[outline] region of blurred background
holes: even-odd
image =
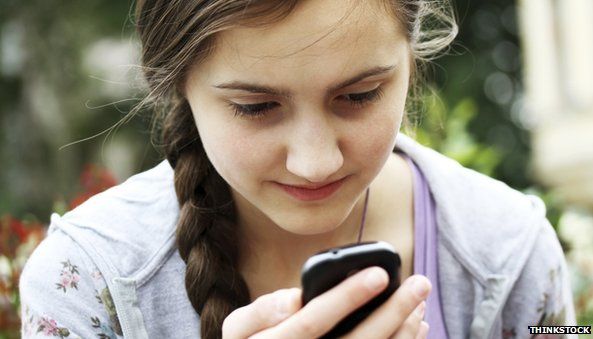
[[[405,130],[418,140],[469,167],[505,182],[515,189],[540,196],[547,203],[549,219],[557,231],[569,263],[579,324],[593,324],[593,61],[593,0],[496,0],[486,1],[454,0],[459,20],[460,33],[450,51],[431,66],[429,89],[422,93],[422,108],[411,114],[416,126]],[[131,2],[118,0],[69,1],[65,0],[0,0],[0,338],[17,338],[19,329],[17,284],[20,271],[27,257],[43,237],[51,212],[64,213],[97,192],[123,181],[132,174],[152,167],[162,159],[150,142],[150,112],[142,112],[128,121],[121,120],[143,94],[141,77],[138,71],[138,45],[133,33]]]

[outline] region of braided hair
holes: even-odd
[[[249,293],[246,283],[236,268],[238,256],[234,229],[235,219],[234,207],[229,187],[212,166],[197,135],[197,131],[187,100],[181,99],[165,119],[163,133],[166,157],[174,168],[174,183],[180,210],[176,234],[177,244],[181,258],[187,263],[185,283],[189,298],[195,310],[200,314],[202,323],[201,327],[202,337],[207,338],[219,337],[220,327],[225,317],[235,309],[249,303]]]

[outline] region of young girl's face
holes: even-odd
[[[343,222],[381,169],[392,152],[403,115],[410,70],[410,52],[404,33],[393,17],[374,1],[361,2],[348,14],[353,2],[341,0],[301,2],[290,16],[268,28],[241,28],[223,32],[217,36],[216,50],[207,60],[191,70],[186,86],[186,91],[205,150],[214,167],[230,185],[240,217],[261,222],[273,222],[284,230],[297,234],[317,234],[333,230]],[[281,185],[316,186],[341,179],[343,183],[338,190],[323,199],[305,201],[286,192]]]

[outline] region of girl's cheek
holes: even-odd
[[[268,169],[275,161],[274,157],[278,154],[277,150],[279,142],[270,142],[269,138],[263,138],[259,135],[255,135],[237,127],[236,129],[228,129],[223,133],[219,135],[212,141],[211,145],[212,160],[214,165],[222,176],[231,183],[238,183],[243,178],[257,176],[261,176],[268,172]]]
[[[354,150],[354,153],[359,155],[360,160],[367,164],[380,162],[386,159],[391,152],[394,146],[396,137],[399,127],[399,120],[394,114],[377,114],[369,121],[363,125],[359,126],[355,129],[349,131],[349,134],[357,137],[351,138],[348,147]]]

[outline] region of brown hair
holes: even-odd
[[[230,312],[250,302],[248,288],[237,267],[238,257],[235,235],[236,214],[229,186],[213,167],[203,148],[188,101],[183,96],[183,88],[189,68],[203,61],[214,51],[216,33],[240,26],[262,26],[280,21],[291,13],[297,5],[298,0],[139,0],[136,6],[136,25],[142,46],[142,67],[150,94],[134,110],[149,104],[154,105],[155,113],[154,123],[155,135],[161,136],[158,141],[174,171],[174,183],[180,209],[176,237],[180,256],[186,263],[185,283],[190,302],[201,318],[201,336],[206,339],[220,338],[223,321]],[[414,62],[427,60],[452,42],[457,30],[451,11],[445,0],[434,1],[408,0],[381,0],[405,29],[413,54]]]

